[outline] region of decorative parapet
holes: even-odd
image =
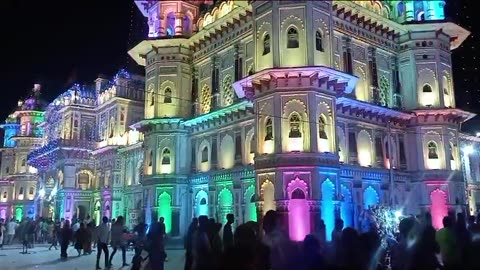
[[[60,149],[69,150],[73,150],[78,154],[78,152],[89,152],[95,149],[95,142],[91,141],[81,140],[75,140],[58,139],[51,141],[45,145],[30,152],[27,157],[27,163],[38,169],[43,169],[47,168],[52,164],[56,162],[58,155],[56,151]]]
[[[190,183],[196,185],[209,183],[211,180],[215,182],[230,181],[236,179],[256,178],[256,175],[253,166],[243,166],[225,170],[208,172],[209,173],[203,173],[190,176]]]

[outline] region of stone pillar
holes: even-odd
[[[405,15],[406,21],[413,21],[414,19],[414,1],[412,0],[405,2],[405,11],[406,17]]]
[[[162,37],[166,35],[167,19],[167,18],[164,14],[158,16],[159,24],[159,29],[157,31],[159,32],[159,36],[163,36]]]
[[[177,12],[175,15],[175,36],[179,36],[183,35],[183,13]]]
[[[310,224],[311,232],[313,232],[317,234],[322,234],[322,232],[324,237],[325,235],[325,231],[321,232],[320,222],[321,218],[321,202],[316,200],[312,200],[308,202],[310,207]],[[326,240],[326,237],[325,239],[322,240]]]
[[[288,200],[278,200],[280,201],[276,201],[276,209],[278,220],[278,226],[279,226],[286,232],[290,235],[289,232],[289,221]]]

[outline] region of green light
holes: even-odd
[[[218,215],[218,220],[220,220],[222,224],[226,224],[226,215],[230,213],[232,213],[233,207],[233,197],[232,193],[229,189],[225,188],[223,188],[219,194],[218,196],[219,208]]]
[[[158,218],[163,217],[164,219],[166,231],[167,234],[171,232],[172,218],[172,217],[171,196],[166,192],[164,191],[159,195],[158,200]]]
[[[252,221],[257,221],[257,215],[255,201],[255,185],[250,185],[245,192],[245,214],[244,219],[245,222]]]
[[[16,206],[15,209],[15,216],[17,220],[21,221],[23,218],[23,206]]]

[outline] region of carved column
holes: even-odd
[[[157,18],[159,21],[159,29],[157,30],[159,34],[159,36],[164,36],[166,35],[166,31],[167,23],[166,16],[162,14],[163,15],[159,15]]]
[[[376,49],[373,47],[369,47],[368,50],[368,59],[369,67],[370,79],[370,83],[372,91],[371,96],[375,104],[380,104],[380,95],[378,85],[378,76],[377,72],[376,55]]]
[[[183,13],[179,12],[178,12],[176,13],[175,14],[175,36],[179,36],[183,35]]]
[[[412,0],[410,1],[405,1],[405,17],[406,21],[410,21],[414,20],[414,1]]]
[[[278,216],[278,220],[280,225],[285,231],[289,233],[289,227],[288,204],[288,200],[279,200],[277,201],[276,202],[276,211]]]

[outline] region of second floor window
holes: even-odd
[[[429,142],[427,148],[428,146],[428,158],[431,159],[438,159],[437,146],[435,142]]]
[[[299,46],[299,38],[297,29],[296,29],[293,27],[292,27],[288,29],[287,34],[287,48],[298,48]]]
[[[270,53],[270,38],[269,34],[267,34],[264,36],[263,43],[263,55],[266,55]]]
[[[300,131],[300,118],[298,114],[296,113],[295,113],[291,115],[289,121],[290,119],[290,129],[289,138],[298,138],[302,137],[302,135]]]
[[[165,90],[164,97],[164,103],[172,103],[172,90],[170,88],[166,88]]]

